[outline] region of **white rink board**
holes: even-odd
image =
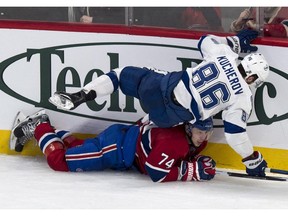
[[[87,105],[82,105],[77,109],[67,113],[63,113],[57,110],[53,110],[49,104],[43,100],[57,90],[57,83],[64,70],[68,70],[65,80],[66,85],[73,83],[71,69],[79,80],[79,87],[65,87],[68,92],[78,91],[84,84],[87,74],[92,70],[107,72],[115,65],[122,67],[130,65],[143,67],[147,66],[170,71],[179,71],[183,69],[180,58],[201,60],[200,54],[197,50],[197,40],[120,34],[71,32],[35,30],[0,29],[0,43],[1,49],[0,56],[1,96],[0,130],[10,130],[15,114],[20,110],[29,115],[43,107],[47,109],[54,126],[80,133],[98,133],[108,126],[116,122],[131,123],[145,115],[138,101],[134,99],[133,106],[136,112],[125,112],[127,106],[126,97],[119,92],[119,111],[110,111],[111,101],[110,96],[95,99],[98,105],[104,104],[100,111],[91,110]],[[287,96],[287,74],[288,68],[286,62],[288,52],[287,48],[259,45],[259,51],[265,55],[273,70],[267,81],[269,85],[265,86],[259,97],[264,102],[257,107],[261,110],[256,113],[254,109],[249,122],[256,125],[248,126],[247,130],[254,146],[282,149],[288,149],[287,136],[288,127],[287,112],[288,103]],[[223,128],[216,128],[211,142],[218,143],[226,143],[223,133]],[[216,119],[214,125],[219,126],[223,125],[221,120]],[[93,119],[93,117],[99,117],[105,119]],[[43,77],[52,79],[44,80]],[[35,54],[30,54],[34,50]],[[79,116],[81,114],[86,116]]]

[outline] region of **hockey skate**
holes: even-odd
[[[27,142],[33,138],[34,138],[34,132],[37,125],[44,122],[49,122],[49,117],[45,114],[45,110],[43,109],[29,116],[23,117],[25,116],[22,112],[18,112],[15,119],[10,138],[10,148],[11,150],[15,150],[17,152],[22,152],[24,146]]]
[[[55,92],[54,95],[49,98],[49,102],[56,106],[58,109],[67,110],[72,110],[79,106],[81,104],[88,101],[92,100],[96,98],[96,92],[92,90],[87,93],[83,92],[85,91],[83,90],[80,91],[72,94],[68,93],[59,91],[60,92]]]

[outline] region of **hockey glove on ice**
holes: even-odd
[[[241,161],[245,164],[246,168],[246,171],[248,175],[255,176],[265,176],[265,168],[267,168],[267,163],[263,158],[262,154],[258,151],[254,151],[253,154],[248,157],[245,158]]]
[[[259,49],[255,46],[251,46],[250,43],[252,40],[256,39],[259,33],[258,32],[254,30],[245,29],[241,31],[235,36],[230,36],[226,38],[229,46],[230,46],[235,53],[239,54],[240,52],[244,53],[248,53],[257,51]]]
[[[215,174],[215,168],[216,164],[214,160],[211,158],[207,156],[203,156],[199,155],[194,159],[190,162],[186,161],[182,161],[180,166],[180,170],[178,179],[184,181],[197,181],[210,180],[214,178]]]

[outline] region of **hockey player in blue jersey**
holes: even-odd
[[[258,47],[249,45],[258,35],[258,31],[243,30],[235,36],[221,37],[213,35],[206,35],[201,37],[198,43],[198,48],[203,58],[202,62],[194,68],[188,68],[184,71],[172,72],[164,72],[146,68],[142,68],[129,66],[122,68],[115,69],[97,78],[84,86],[82,90],[75,93],[57,92],[48,100],[61,109],[74,109],[81,104],[99,97],[110,94],[120,88],[124,94],[138,98],[146,111],[148,112],[150,120],[160,127],[170,127],[178,124],[182,122],[189,122],[193,123],[198,120],[204,120],[222,111],[222,117],[224,124],[225,137],[229,145],[242,157],[242,161],[246,167],[246,171],[249,175],[264,176],[267,164],[260,152],[253,150],[253,146],[246,132],[247,121],[252,109],[252,93],[249,86],[258,87],[263,84],[269,73],[269,66],[263,55],[259,53],[253,53],[245,56],[243,60],[239,62],[238,57],[241,52],[245,53],[257,51]]]

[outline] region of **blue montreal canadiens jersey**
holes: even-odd
[[[246,127],[247,121],[252,109],[252,94],[248,85],[242,77],[237,68],[238,62],[238,54],[234,53],[231,48],[227,45],[226,38],[209,35],[210,36],[204,36],[199,40],[198,47],[203,58],[203,60],[200,64],[193,68],[187,68],[186,72],[174,90],[174,93],[177,100],[182,106],[188,109],[195,115],[196,119],[206,119],[222,111],[222,118],[224,122],[225,135],[228,143],[243,157],[250,155],[252,152],[252,145],[246,133]],[[197,109],[193,108],[191,104],[196,102],[197,106]]]

